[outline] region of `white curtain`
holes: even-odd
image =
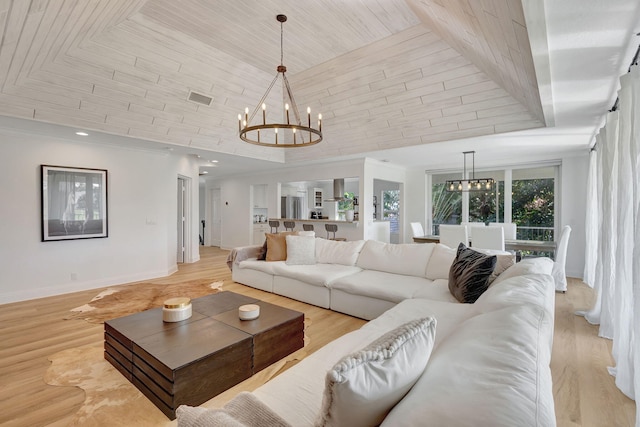
[[[597,174],[598,160],[597,149],[590,152],[588,177],[587,182],[587,192],[586,209],[585,232],[586,241],[585,250],[585,265],[583,275],[583,281],[588,285],[593,288],[595,283],[596,267],[598,256],[597,246],[599,225],[598,204],[598,178]]]
[[[608,114],[605,127],[601,130],[596,139],[598,153],[590,158],[586,224],[587,228],[585,258],[585,279],[598,295],[593,308],[587,312],[581,312],[589,322],[600,325],[599,335],[613,340],[612,351],[616,366],[609,369],[610,373],[616,377],[615,383],[625,395],[633,399],[637,390],[640,394],[640,339],[636,340],[635,335],[640,332],[640,120],[640,67],[634,65],[630,72],[621,78],[619,110]],[[640,411],[636,412],[636,426],[640,427]]]

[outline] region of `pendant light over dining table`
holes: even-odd
[[[468,151],[463,152],[464,158],[462,179],[456,180],[446,180],[445,187],[446,191],[451,192],[487,191],[492,189],[495,183],[494,178],[475,178],[475,151]],[[470,179],[467,175],[466,166],[466,160],[467,154],[472,154],[472,173]]]
[[[251,114],[249,116],[249,108],[245,108],[244,116],[239,113],[238,120],[239,137],[245,142],[261,146],[287,148],[294,147],[304,147],[316,144],[322,141],[322,116],[318,113],[317,128],[312,127],[311,112],[310,106],[307,110],[307,116],[304,125],[301,118],[288,80],[286,76],[286,68],[283,64],[283,24],[288,18],[284,15],[280,14],[275,16],[281,27],[281,59],[280,64],[277,68],[277,73],[267,90]],[[284,105],[280,107],[282,115],[282,122],[268,122],[267,106],[266,101],[276,82],[282,79],[283,101]],[[259,110],[262,109],[261,120],[258,117],[257,124],[252,124]]]

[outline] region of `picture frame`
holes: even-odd
[[[51,241],[104,238],[108,237],[108,211],[107,170],[76,167],[41,165],[41,192],[42,242]]]

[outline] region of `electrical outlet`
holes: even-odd
[[[73,272],[70,275],[70,279],[73,281],[77,280],[77,273]]]

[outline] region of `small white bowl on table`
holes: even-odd
[[[239,307],[239,316],[240,320],[253,320],[259,317],[260,311],[260,306],[256,304],[246,304],[248,305],[243,305]]]

